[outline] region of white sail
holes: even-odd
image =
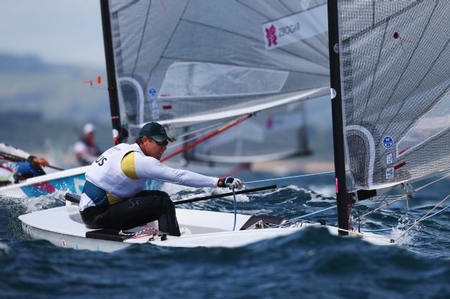
[[[351,173],[356,189],[375,189],[392,186],[403,182],[416,180],[444,170],[448,170],[450,163],[450,152],[448,148],[450,141],[450,99],[449,95],[450,81],[450,24],[447,19],[450,12],[450,2],[429,0],[421,1],[371,1],[347,0],[338,2],[339,20],[342,93],[345,114],[346,138]]]
[[[218,127],[239,116],[257,112],[254,116],[240,126],[245,128],[232,130],[229,136],[216,136],[192,150],[185,157],[198,160],[237,163],[278,159],[296,154],[309,153],[304,107],[299,101],[328,93],[329,75],[327,40],[327,20],[326,1],[285,1],[271,0],[223,1],[219,0],[201,1],[160,1],[110,0],[111,35],[117,80],[124,107],[123,121],[127,124],[131,136],[136,136],[139,128],[146,122],[155,121],[170,125],[179,136],[184,132],[193,140],[200,138],[195,132],[204,127]],[[178,142],[186,141],[185,137],[178,137]]]

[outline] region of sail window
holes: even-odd
[[[400,141],[397,148],[398,156],[400,156],[415,147],[425,142],[431,138],[442,132],[450,127],[450,94],[446,94],[440,102],[435,107],[422,117]]]
[[[174,97],[178,98],[197,97],[234,96],[276,93],[280,91],[287,80],[288,72],[271,70],[241,67],[208,63],[174,63],[169,67],[161,87],[160,97]]]

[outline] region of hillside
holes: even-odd
[[[45,64],[36,56],[17,56],[6,54],[0,54],[0,100],[2,104],[2,111],[40,112],[44,120],[61,119],[83,122],[90,119],[94,119],[103,122],[108,121],[109,106],[108,101],[108,96],[105,84],[98,86],[91,86],[82,81],[97,78],[98,75],[105,77],[105,69],[90,69],[73,66]]]

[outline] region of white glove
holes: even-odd
[[[231,189],[239,189],[243,188],[243,183],[240,179],[232,177],[227,177],[224,182],[226,186],[230,188]]]

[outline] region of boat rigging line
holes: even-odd
[[[237,203],[236,199],[235,188],[232,188],[233,198],[234,215],[234,222],[232,231],[235,231],[236,227],[237,217]]]
[[[161,159],[161,163],[181,153],[186,151],[191,148],[217,135],[223,132],[228,129],[237,125],[248,119],[254,115],[254,113],[249,113],[234,120],[230,122],[209,134],[203,137],[192,143],[191,143],[177,151]]]
[[[402,237],[410,231],[420,223],[425,220],[431,217],[436,215],[441,212],[449,208],[450,206],[450,205],[431,215],[429,214],[433,211],[440,205],[445,202],[449,197],[450,199],[450,194],[449,194],[431,209],[424,215],[418,220],[414,222],[411,226],[400,234],[396,239],[397,240]]]
[[[332,174],[335,172],[333,171],[328,171],[326,172],[313,173],[307,174],[303,174],[290,176],[286,176],[282,177],[265,179],[250,181],[246,181],[245,184],[252,184],[256,183],[269,182],[279,180],[284,180],[291,179],[308,177],[327,174]]]
[[[355,202],[354,206],[363,205],[367,206],[367,203],[378,203],[377,208],[370,208],[368,207],[366,212],[358,216],[355,220],[358,224],[358,231],[360,231],[360,225],[364,218],[373,213],[389,206],[401,200],[407,200],[411,199],[411,192],[406,192],[410,190],[405,190],[405,194],[398,196],[389,195],[372,197],[370,201],[367,200]],[[396,242],[415,227],[423,221],[428,219],[450,208],[450,204],[432,214],[430,213],[434,211],[447,200],[450,196],[449,194],[432,208],[428,212],[415,222],[399,236],[391,240],[392,242]],[[324,172],[281,177],[250,181],[246,182],[246,184],[251,184],[274,181],[308,177],[335,173],[330,171],[328,172]],[[290,219],[286,219],[280,226],[292,225],[307,218],[336,208],[336,204],[324,209]],[[415,189],[414,192],[417,192],[446,178],[450,177],[450,171],[446,171],[441,173],[440,173],[438,178]],[[386,231],[391,230],[391,228],[387,228],[378,230],[376,231]],[[355,232],[349,230],[348,232],[355,233]]]

